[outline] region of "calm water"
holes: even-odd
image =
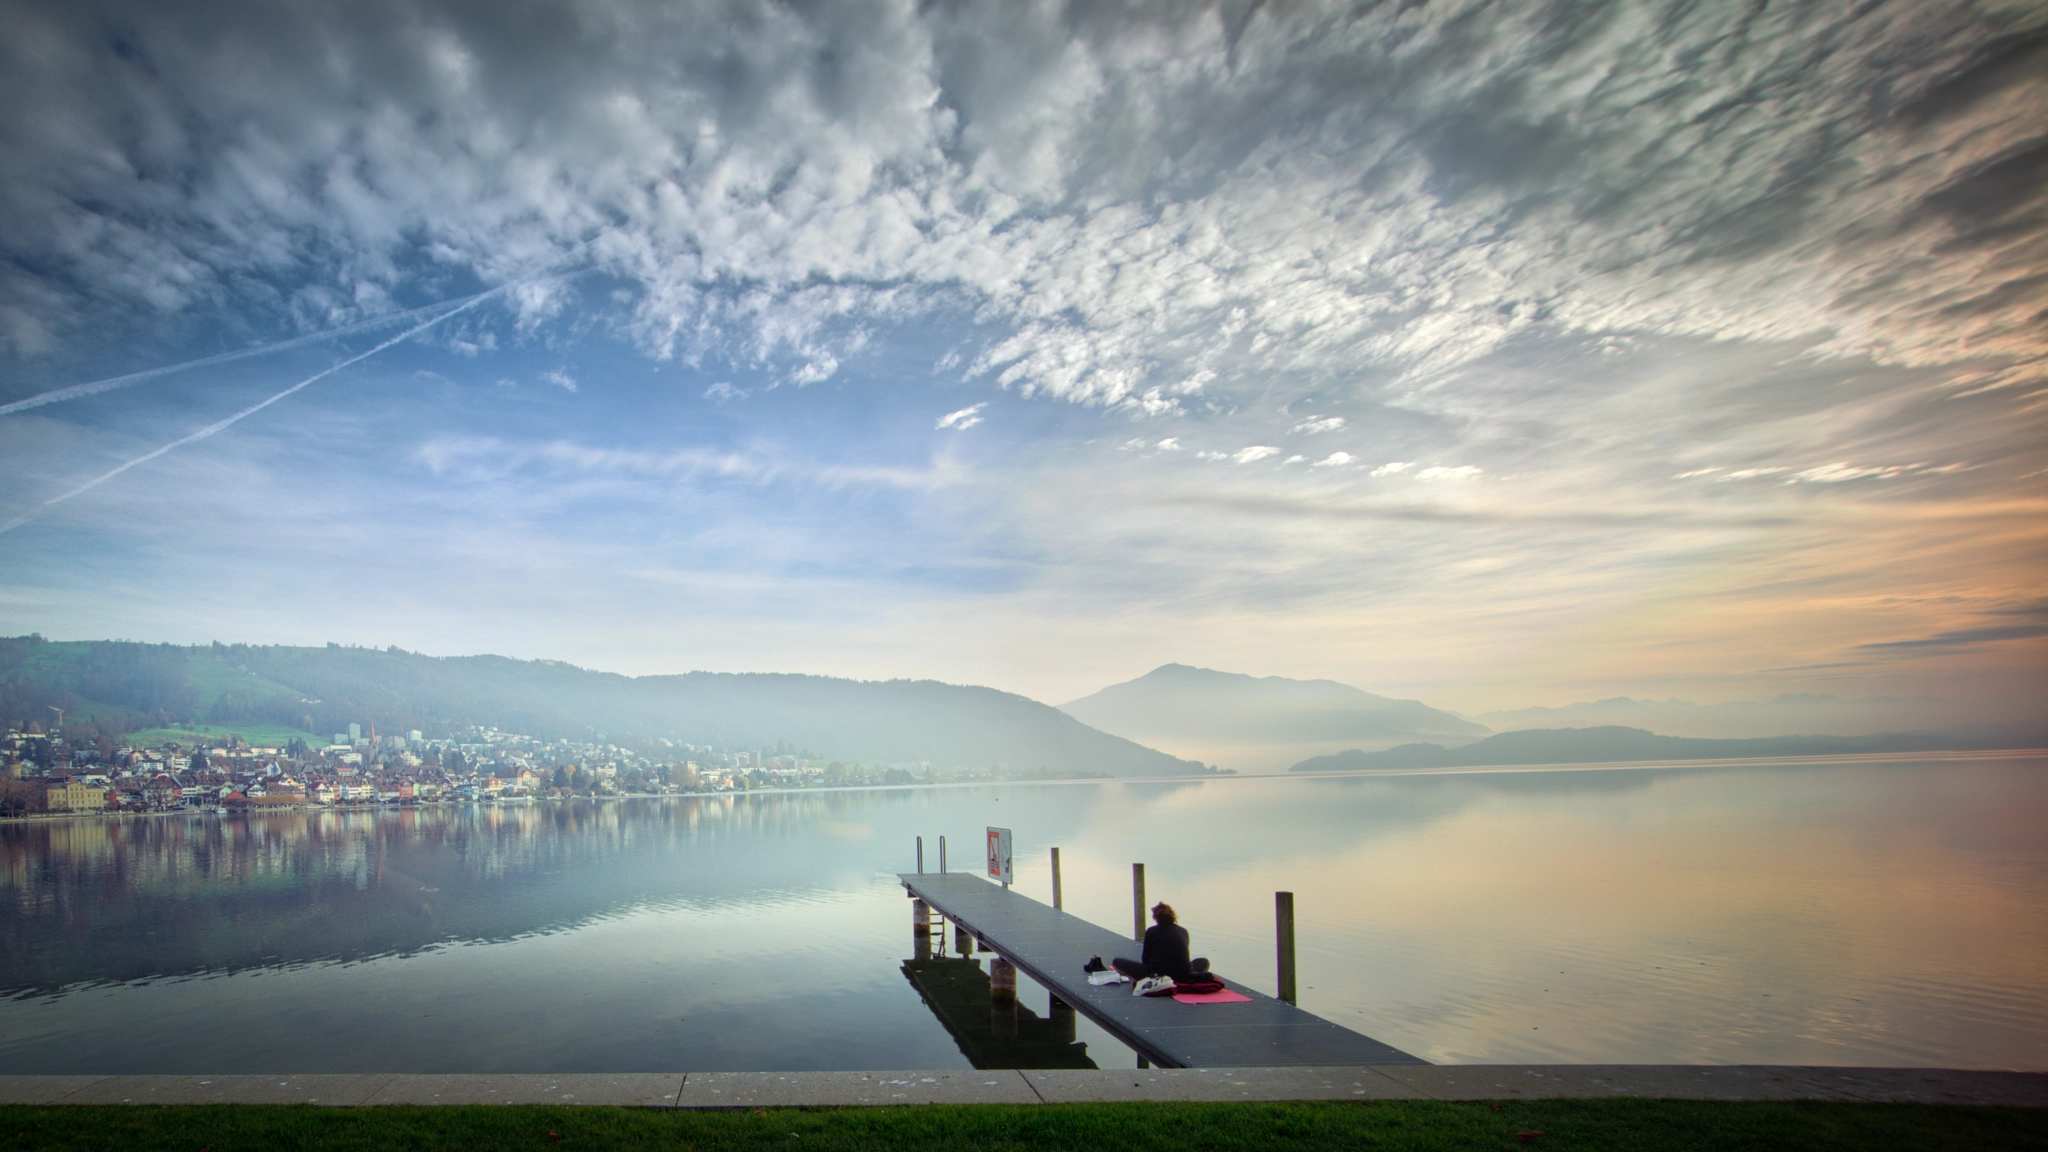
[[[0,1072],[714,1070],[965,1067],[961,1048],[905,975],[911,914],[892,873],[910,870],[912,837],[948,835],[956,866],[971,866],[985,824],[1014,828],[1020,891],[1048,898],[1047,846],[1061,845],[1067,909],[1114,928],[1130,924],[1129,862],[1145,861],[1152,898],[1169,900],[1223,974],[1273,992],[1272,892],[1297,892],[1302,1006],[1434,1061],[1792,1063],[2048,1068],[2048,760],[2010,758],[1935,762],[1557,771],[899,790],[616,802],[600,805],[10,824],[0,833]],[[1082,1020],[1078,1039],[1099,1066],[1130,1066],[1132,1054]],[[1021,980],[1025,1008],[1045,1014],[1045,994]]]

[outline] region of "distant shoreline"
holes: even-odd
[[[1396,768],[1372,768],[1318,771],[1131,777],[1095,777],[1066,779],[826,786],[811,788],[771,788],[700,793],[644,794],[536,800],[512,804],[482,801],[436,801],[413,806],[382,804],[347,806],[307,804],[238,810],[228,816],[346,812],[378,813],[429,810],[466,806],[487,807],[540,807],[552,804],[601,803],[783,797],[814,794],[1009,787],[1035,787],[1114,784],[1130,785],[1378,777],[1437,776],[1674,769],[1693,767],[1761,767],[2031,759],[2048,759],[2048,748],[2030,748],[1764,757]],[[208,808],[188,808],[157,812],[98,812],[36,813],[0,818],[0,824],[186,816],[221,816]]]

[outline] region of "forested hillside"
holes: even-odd
[[[522,661],[493,656],[438,658],[392,649],[223,645],[186,647],[109,641],[58,642],[28,637],[0,640],[0,721],[48,723],[50,706],[66,709],[68,736],[93,728],[105,735],[188,722],[262,724],[329,736],[353,722],[394,733],[416,728],[440,736],[477,724],[546,737],[665,738],[737,748],[788,741],[849,762],[931,761],[934,765],[1155,776],[1200,771],[1200,766],[1098,731],[1050,707],[1007,692],[928,681],[858,681],[806,675],[705,673],[637,678],[582,669],[554,661]]]

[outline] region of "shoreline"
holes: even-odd
[[[519,801],[436,800],[412,805],[381,803],[351,805],[306,803],[247,808],[225,815],[236,816],[322,812],[389,812],[470,805],[480,807],[534,807],[561,804],[657,800],[664,801],[767,797],[794,795],[1003,787],[1097,785],[1109,783],[1131,785],[1179,785],[1202,782],[1513,774],[1730,767],[1810,766],[1846,764],[1931,763],[2048,758],[2048,747],[1941,751],[1702,759],[1610,761],[1411,768],[1372,768],[1311,772],[1207,773],[1178,776],[1091,777],[778,788],[661,794],[629,794],[597,797],[529,798]],[[189,808],[155,812],[46,812],[0,817],[0,825],[75,820],[210,816],[223,815],[207,808]]]

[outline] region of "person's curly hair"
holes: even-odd
[[[1163,901],[1154,905],[1151,911],[1155,922],[1162,924],[1177,924],[1177,916],[1173,908]]]

